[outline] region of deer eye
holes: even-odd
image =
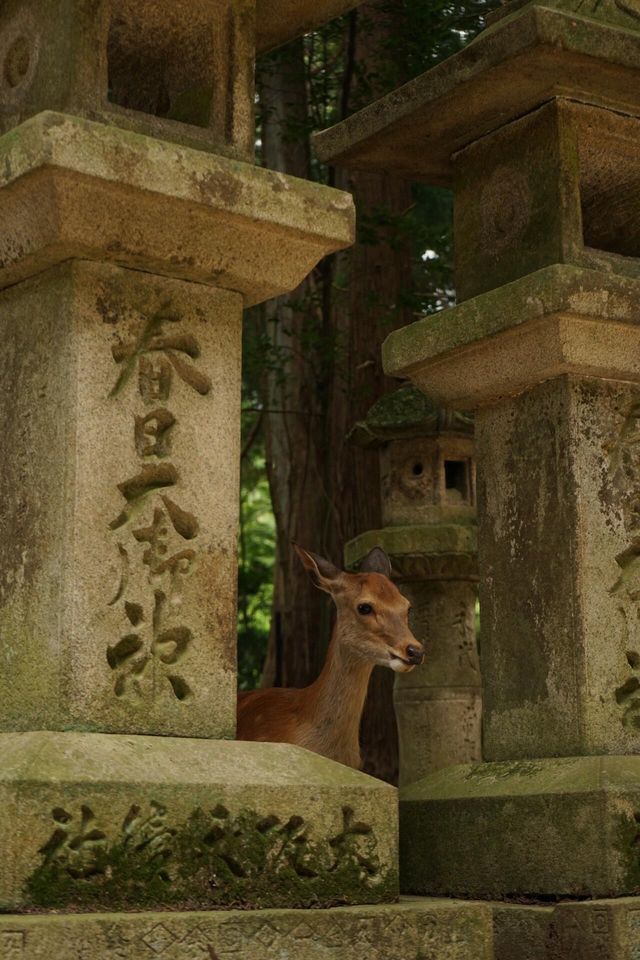
[[[360,603],[357,608],[359,614],[364,615],[369,615],[373,613],[373,606],[368,603]]]

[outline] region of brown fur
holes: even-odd
[[[415,664],[406,663],[408,646],[419,652],[423,649],[408,627],[408,603],[389,579],[381,573],[348,574],[340,571],[311,554],[298,550],[317,585],[332,595],[337,607],[337,618],[325,664],[318,679],[306,689],[278,688],[240,693],[238,699],[238,740],[294,743],[351,767],[360,768],[359,727],[371,673],[376,664],[388,666],[399,672],[409,672]],[[362,603],[371,603],[375,613],[363,616],[356,608]]]

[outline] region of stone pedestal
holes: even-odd
[[[427,650],[425,665],[409,674],[396,676],[394,698],[400,749],[399,777],[401,787],[443,767],[480,759],[481,680],[477,649],[475,617],[477,574],[475,536],[475,498],[476,484],[472,418],[440,409],[411,386],[382,397],[350,434],[353,442],[379,448],[383,529],[363,534],[345,546],[346,565],[356,566],[374,546],[381,546],[391,558],[394,578],[412,605],[410,616],[412,630]]]
[[[477,595],[477,584],[475,580],[458,579],[454,576],[448,580],[413,582],[401,581],[399,587],[412,604],[411,623],[414,634],[427,649],[427,661],[414,679],[410,676],[395,679],[394,699],[400,742],[400,786],[404,787],[439,769],[481,759],[481,734],[482,690],[476,636],[475,610]]]
[[[418,901],[398,906],[397,793],[393,788],[304,750],[281,744],[235,743],[235,624],[242,308],[295,288],[321,257],[353,241],[353,205],[347,194],[253,167],[253,56],[354,5],[354,0],[290,4],[276,0],[139,0],[9,0],[0,11],[0,326],[4,349],[0,397],[4,452],[0,470],[0,795],[0,958],[202,958],[395,956],[409,960],[428,950],[453,960],[492,960],[492,932],[488,908]],[[370,904],[351,914],[316,908]]]
[[[446,406],[476,409],[482,626],[482,663],[485,686],[484,753],[488,763],[443,771],[405,789],[400,805],[403,889],[483,897],[605,897],[640,893],[638,838],[640,794],[638,559],[639,552],[638,489],[640,370],[637,140],[640,128],[640,21],[635,3],[517,2],[506,5],[467,50],[321,137],[320,154],[358,166],[391,168],[455,187],[458,307],[390,335],[384,349],[386,373],[408,378]],[[631,956],[615,925],[584,904],[585,932],[557,934],[553,957]],[[637,952],[637,932],[627,942]]]
[[[287,9],[283,3],[216,0],[170,3],[160,0],[9,0],[0,11],[0,325],[3,345],[0,416],[4,440],[0,479],[0,783],[0,957],[207,957],[283,955],[316,938],[306,912],[251,922],[220,907],[316,907],[394,902],[398,891],[396,790],[306,751],[286,746],[233,742],[235,691],[235,628],[241,308],[294,288],[323,255],[348,245],[353,238],[353,207],[348,195],[251,166],[254,52],[348,8],[349,1]],[[398,926],[411,929],[406,960],[431,941],[456,957],[491,956],[487,911],[444,911],[419,903],[320,923],[324,938],[345,957],[352,941],[396,944]],[[168,913],[214,907],[217,914]],[[20,915],[56,910],[55,918]],[[131,912],[164,907],[158,915]]]
[[[436,957],[440,960],[493,960],[492,912],[488,905],[409,899],[395,905],[302,911],[298,910],[229,911],[102,914],[72,916],[0,917],[0,955],[9,960],[20,957],[24,960],[74,960],[81,956],[97,960],[144,960],[158,956],[166,960],[246,960],[340,960],[343,956],[355,960],[413,960],[417,957]]]

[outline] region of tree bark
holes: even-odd
[[[359,533],[382,525],[377,453],[350,445],[345,438],[355,422],[365,416],[373,402],[395,384],[383,376],[380,348],[388,333],[412,320],[407,295],[411,288],[411,254],[397,221],[411,206],[411,185],[387,174],[333,172],[336,185],[353,191],[361,225],[367,228],[351,251],[323,263],[295,294],[268,304],[262,319],[272,354],[283,361],[267,371],[263,386],[268,467],[278,538],[272,630],[264,676],[264,685],[305,686],[318,676],[328,645],[332,612],[327,598],[312,587],[289,546],[292,539],[340,564],[344,544]],[[308,137],[298,135],[309,127],[302,43],[297,43],[271,58],[259,71],[259,86],[263,116],[263,155],[266,166],[307,178],[310,172]],[[377,667],[372,678],[361,731],[364,770],[376,776],[397,783],[397,734],[393,717],[393,672]],[[347,65],[343,107],[348,108],[351,77],[360,75],[379,53],[382,26],[377,19],[377,2],[362,6],[367,29],[360,34],[352,28],[346,45],[353,55]]]
[[[323,317],[318,302],[317,273],[313,273],[294,293],[267,303],[262,310],[261,322],[269,353],[261,391],[265,408],[265,440],[269,480],[277,531],[277,542],[271,634],[263,678],[263,686],[305,686],[318,676],[327,649],[330,622],[326,598],[313,588],[291,545],[292,541],[321,554],[328,546],[322,535],[326,513],[323,488],[324,434],[323,396],[326,392],[326,373],[321,340]],[[309,123],[303,43],[299,41],[276,53],[260,66],[258,77],[262,116],[262,152],[265,166],[304,178],[310,178]]]

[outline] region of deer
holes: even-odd
[[[293,544],[294,548],[316,587],[330,595],[336,607],[336,619],[324,666],[316,681],[306,688],[273,688],[238,693],[237,740],[286,743],[303,747],[330,759],[357,769],[361,767],[359,730],[370,678],[375,665],[381,665],[399,673],[407,673],[423,662],[424,648],[411,632],[408,621],[410,606],[391,579],[391,564],[385,552],[376,546],[363,560],[357,573],[344,572],[320,556]]]

